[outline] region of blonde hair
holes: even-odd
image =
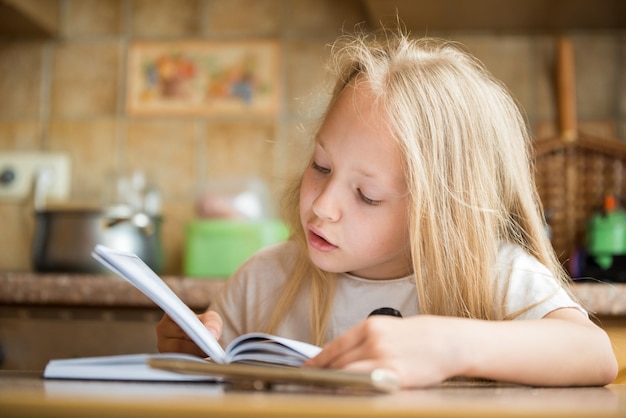
[[[365,83],[374,94],[405,159],[406,179],[409,194],[409,232],[416,286],[422,313],[482,319],[505,319],[503,306],[497,304],[495,279],[498,244],[502,241],[517,244],[545,265],[565,288],[568,279],[557,259],[545,231],[542,209],[534,184],[529,147],[530,140],[523,117],[516,103],[503,85],[493,78],[480,62],[453,43],[428,38],[412,39],[400,32],[384,31],[381,36],[363,34],[345,35],[332,46],[332,66],[337,78],[329,109],[343,89],[351,83]],[[269,332],[276,329],[300,292],[310,291],[312,333],[315,343],[323,343],[334,292],[335,276],[315,267],[308,258],[304,233],[300,224],[298,201],[300,178],[286,193],[285,214],[300,250],[300,258],[271,318]]]

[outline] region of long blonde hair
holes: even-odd
[[[556,257],[545,232],[541,205],[534,185],[529,147],[530,138],[520,109],[505,87],[491,76],[481,63],[452,43],[433,39],[412,39],[400,32],[385,31],[380,35],[358,33],[342,37],[332,47],[332,67],[338,79],[328,109],[349,83],[365,82],[374,94],[405,158],[406,180],[410,196],[408,224],[416,286],[419,297],[421,313],[483,319],[505,319],[503,307],[497,304],[495,270],[499,241],[517,244],[549,268],[556,280],[566,286],[567,277]],[[300,249],[300,258],[270,320],[269,331],[276,329],[300,292],[310,291],[311,309],[311,329],[315,344],[323,343],[334,292],[335,276],[315,267],[308,259],[304,232],[300,224],[298,201],[300,178],[286,193],[284,213]]]

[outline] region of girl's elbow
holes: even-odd
[[[619,365],[614,352],[610,338],[606,332],[602,331],[603,334],[602,338],[603,342],[601,350],[600,361],[593,366],[597,372],[597,377],[598,381],[597,384],[603,386],[614,382],[619,372]]]
[[[610,354],[606,361],[606,365],[602,369],[600,375],[600,385],[603,386],[614,382],[619,372],[619,366],[614,354],[612,350],[610,350]]]
[[[604,386],[610,384],[614,382],[618,374],[618,366],[617,361],[613,360],[608,360],[605,362],[606,364],[595,368],[594,378],[589,382],[588,386]]]

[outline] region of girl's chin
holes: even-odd
[[[309,248],[309,257],[312,263],[318,268],[324,271],[331,273],[343,273],[347,271],[341,267],[327,259],[324,255],[316,251]]]

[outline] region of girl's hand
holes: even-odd
[[[326,345],[320,354],[307,362],[304,366],[342,369],[358,372],[370,372],[375,369],[383,368],[396,373],[402,387],[423,387],[439,383],[457,374],[453,367],[463,362],[456,361],[463,351],[455,349],[454,322],[447,324],[442,323],[443,318],[428,316],[417,316],[403,319],[386,316],[371,316]]]
[[[157,339],[157,347],[159,352],[175,352],[192,354],[202,357],[206,357],[206,355],[187,335],[166,313],[156,325]],[[208,311],[197,316],[207,329],[219,340],[222,330],[222,319],[215,311]]]
[[[320,354],[307,362],[305,366],[335,368],[363,372],[369,372],[380,367],[396,373],[402,387],[421,387],[433,385],[455,376],[475,377],[534,386],[593,386],[611,384],[617,373],[618,368],[608,335],[576,308],[561,308],[550,312],[541,319],[530,320],[492,321],[436,316],[419,315],[403,319],[383,316],[373,316],[357,325],[326,345]]]

